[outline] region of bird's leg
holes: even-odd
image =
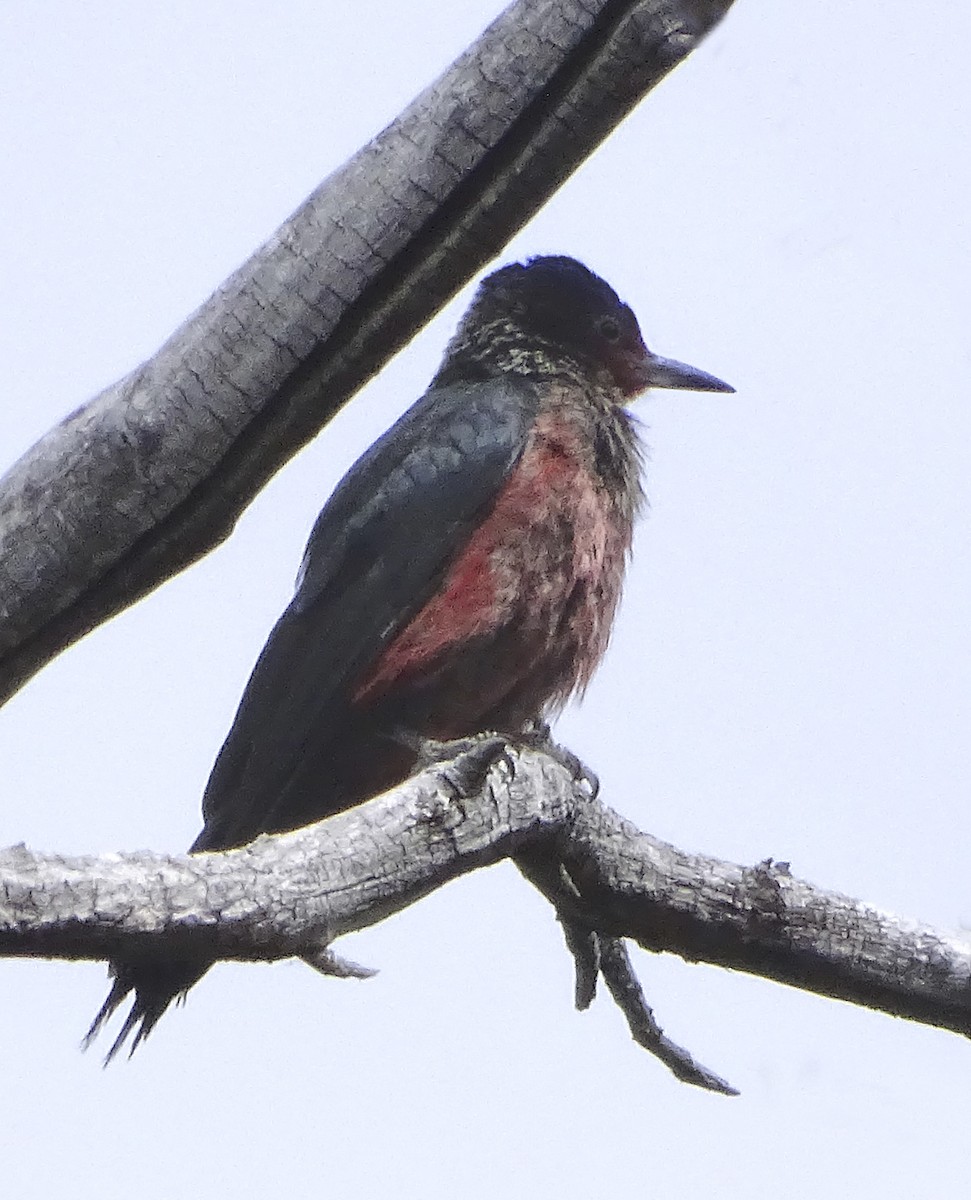
[[[583,785],[593,799],[598,795],[600,784],[596,773],[567,748],[554,741],[549,724],[540,718],[531,719],[521,730],[514,732],[486,730],[464,737],[442,741],[427,737],[414,730],[400,726],[390,731],[388,736],[416,754],[416,771],[470,754],[488,758],[487,766],[498,757],[500,748],[510,744],[540,751],[549,755],[569,772],[574,781]]]
[[[413,731],[399,727],[392,732],[393,738],[416,754],[415,772],[434,766],[448,764],[448,781],[461,795],[469,795],[478,790],[491,766],[506,754],[509,738],[499,732],[487,731],[467,737],[444,741],[425,737]]]
[[[583,785],[587,790],[591,798],[595,799],[599,793],[600,785],[598,775],[576,755],[566,747],[559,744],[553,738],[550,724],[540,718],[534,718],[524,729],[521,734],[517,735],[516,741],[525,746],[539,750],[550,755],[568,771],[575,782]]]

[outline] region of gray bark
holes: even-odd
[[[318,190],[147,362],[57,425],[0,482],[0,700],[5,699],[61,649],[220,543],[260,487],[522,225],[644,94],[684,57],[726,12],[732,0],[517,0],[439,80]],[[0,854],[0,955],[99,959],[191,953],[218,959],[270,959],[298,955],[327,973],[356,973],[329,950],[331,940],[403,908],[455,876],[512,854],[556,905],[578,968],[578,1001],[588,1003],[601,976],[640,1042],[690,1082],[725,1092],[730,1088],[665,1039],[637,988],[620,940],[739,970],[967,1035],[971,1029],[971,951],[967,944],[794,879],[783,864],[738,865],[684,853],[641,832],[583,792],[554,761],[536,751],[511,751],[477,771],[474,759],[427,771],[394,792],[319,825],[227,853],[191,857],[130,854],[88,859],[34,854],[20,846]],[[529,863],[562,863],[562,877],[530,868]]]
[[[359,974],[330,951],[331,940],[392,915],[458,875],[523,852],[561,863],[571,892],[552,895],[569,934],[580,926],[597,931],[602,952],[595,962],[639,1041],[690,1082],[728,1093],[732,1089],[664,1038],[639,992],[619,940],[628,937],[646,949],[731,968],[962,1034],[971,1034],[971,944],[792,877],[786,864],[767,862],[748,867],[682,851],[642,832],[591,796],[559,762],[540,751],[486,746],[429,769],[386,795],[294,834],[262,837],[244,849],[194,856],[163,856],[144,852],[85,858],[36,854],[21,846],[0,853],[0,955],[83,959],[194,954],[215,959],[271,960],[298,955],[327,974]]]
[[[0,703],[58,652],[226,539],[243,509],[271,476],[511,237],[631,109],[723,17],[732,0],[516,0],[455,63],[387,128],[317,189],[291,218],[172,335],[154,357],[65,419],[25,455],[0,482]]]

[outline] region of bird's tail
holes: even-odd
[[[113,981],[110,991],[81,1044],[85,1051],[91,1046],[109,1020],[130,993],[134,993],[134,999],[120,1031],[106,1055],[104,1065],[110,1063],[130,1037],[129,1058],[152,1030],[173,1000],[183,1001],[187,990],[201,978],[211,964],[188,961],[146,962],[135,964],[113,961],[109,968]]]

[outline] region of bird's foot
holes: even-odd
[[[587,790],[592,800],[598,796],[600,788],[599,779],[595,772],[576,755],[566,747],[559,744],[553,738],[550,724],[540,719],[535,719],[514,739],[521,745],[544,752],[552,757],[570,773],[575,783],[582,784]]]
[[[395,736],[417,754],[415,772],[448,763],[448,781],[458,794],[469,795],[479,790],[489,769],[506,755],[509,738],[505,735],[490,730],[467,737],[444,741],[422,737],[410,731],[397,730]]]
[[[534,749],[549,755],[569,772],[574,782],[583,785],[593,800],[599,795],[600,784],[597,774],[571,751],[554,740],[549,723],[537,718],[515,733],[488,730],[465,737],[443,741],[426,737],[412,730],[401,727],[394,730],[391,736],[416,754],[415,772],[446,762],[460,762],[478,780],[501,757],[509,746]],[[474,790],[476,785],[470,785],[467,790]]]

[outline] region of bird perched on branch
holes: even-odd
[[[559,710],[571,695],[583,691],[607,646],[642,496],[637,432],[624,404],[649,387],[729,392],[733,389],[711,375],[648,351],[633,312],[602,279],[571,257],[540,257],[504,267],[483,280],[427,392],[350,470],[326,504],[310,536],[293,600],[276,625],[253,670],[230,732],[216,760],[203,799],[204,825],[192,853],[242,846],[260,833],[292,830],[359,803],[403,780],[415,766],[420,737],[443,741],[491,730],[515,735]],[[87,1037],[91,1040],[130,991],[136,998],[108,1058],[133,1034],[132,1050],[149,1033],[173,998],[191,986],[211,964],[195,961],[114,962],[112,990]]]

